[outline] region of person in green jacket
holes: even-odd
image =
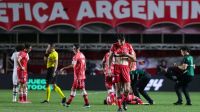
[[[137,70],[139,69],[132,71],[130,72],[131,78],[131,85],[134,95],[140,98],[139,92],[146,100],[147,100],[150,105],[153,105],[154,103],[153,101],[147,93],[145,90],[144,92],[144,90],[146,86],[149,82],[151,78],[151,75],[143,70]]]
[[[181,70],[183,71],[179,79],[179,80],[176,81],[175,87],[175,91],[178,98],[177,102],[174,103],[174,105],[182,105],[182,100],[181,89],[185,96],[186,100],[186,105],[192,105],[191,100],[189,95],[188,86],[188,85],[192,80],[194,76],[194,70],[195,66],[193,62],[193,58],[190,54],[190,50],[186,47],[183,47],[180,49],[181,53],[182,57],[183,55],[183,60],[181,65],[179,65],[173,64]]]

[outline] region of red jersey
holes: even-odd
[[[111,48],[110,50],[115,54],[123,54],[121,53],[132,54],[130,55],[134,54],[134,51],[131,44],[127,43],[126,43],[123,45],[119,45],[118,41],[117,43],[114,43]]]
[[[20,51],[22,52],[19,52],[18,58],[21,58],[21,62],[20,60],[21,65],[25,68],[25,72],[27,72],[27,64],[29,59],[28,54],[24,51]],[[18,66],[18,68],[16,69],[20,70],[22,69]]]
[[[109,52],[107,52],[104,57],[103,59],[104,69],[103,67],[104,71],[105,76],[108,76],[108,70],[109,56]],[[115,70],[114,69],[113,64],[111,64],[111,71]]]
[[[73,57],[73,59],[72,63],[74,66],[74,80],[78,80],[76,79],[81,80],[87,78],[85,77],[86,63],[84,54],[80,52],[76,53]]]

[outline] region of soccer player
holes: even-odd
[[[25,45],[23,48],[24,49],[20,51],[18,55],[17,60],[18,65],[17,67],[17,71],[19,86],[20,86],[19,89],[19,103],[29,103],[31,102],[27,100],[27,82],[28,78],[27,65],[29,58],[28,52],[29,53],[31,51],[32,47],[30,45],[26,44]]]
[[[103,70],[105,77],[105,86],[107,90],[108,93],[106,99],[104,100],[104,104],[108,104],[108,100],[110,104],[115,105],[116,101],[115,103],[115,95],[114,91],[115,93],[113,82],[113,77],[108,75],[108,66],[109,56],[109,52],[107,52],[103,58],[102,62]],[[113,73],[114,68],[112,63],[111,68],[111,69]]]
[[[178,98],[178,101],[173,104],[176,105],[181,105],[182,103],[182,101],[181,88],[185,96],[186,100],[186,105],[192,105],[191,100],[189,95],[188,86],[188,85],[192,80],[194,76],[194,70],[195,66],[194,68],[193,58],[190,54],[190,50],[186,47],[182,47],[180,50],[181,52],[182,57],[183,55],[183,60],[181,65],[177,65],[175,64],[179,69],[183,71],[183,72],[180,77],[176,82],[175,87],[176,94]]]
[[[126,110],[127,110],[127,97],[129,93],[130,89],[130,73],[129,75],[130,70],[129,65],[129,61],[135,61],[136,59],[135,53],[133,49],[131,44],[125,42],[125,38],[124,36],[120,36],[119,38],[118,36],[118,42],[114,43],[111,48],[110,51],[109,62],[108,67],[108,71],[111,76],[111,64],[114,56],[115,63],[114,61],[114,79],[116,91],[117,101],[118,108],[118,112],[121,112],[122,110],[122,102],[123,104],[123,109]],[[121,91],[122,90],[124,90],[124,97],[122,100]]]
[[[12,101],[15,102],[17,102],[18,86],[18,82],[17,69],[18,64],[17,63],[17,58],[19,54],[19,50],[20,52],[22,50],[22,46],[21,45],[17,45],[19,46],[16,46],[15,50],[12,55],[11,57],[11,61],[12,60],[14,64],[13,69],[13,74],[12,78],[13,84],[13,97]]]
[[[86,64],[86,60],[84,55],[81,51],[80,53],[80,48],[79,44],[74,44],[73,47],[73,51],[75,55],[74,55],[72,60],[72,64],[69,65],[60,69],[60,72],[63,72],[64,69],[73,68],[74,70],[74,81],[71,89],[71,93],[69,98],[67,102],[66,101],[66,106],[69,107],[73,99],[76,95],[76,91],[77,89],[81,89],[85,104],[84,103],[84,107],[88,108],[90,107],[87,93],[85,87],[85,83],[86,75],[85,77]]]
[[[144,71],[145,70],[140,70],[136,69],[138,70],[132,71],[130,72],[131,78],[131,85],[134,95],[135,95],[140,98],[139,92],[146,100],[147,100],[150,105],[154,104],[153,101],[149,96],[145,90],[144,92],[144,90],[146,86],[149,82],[151,78],[151,75]]]
[[[44,59],[46,63],[47,68],[46,83],[46,100],[45,100],[40,103],[49,103],[50,99],[50,95],[51,91],[50,84],[54,85],[53,86],[53,89],[60,95],[62,99],[61,103],[64,105],[65,105],[66,99],[66,98],[59,86],[56,83],[56,79],[57,75],[56,72],[58,64],[58,54],[55,49],[55,44],[52,43],[47,45],[49,46],[47,47]]]

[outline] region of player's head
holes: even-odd
[[[190,49],[187,47],[182,47],[180,48],[181,54],[182,55],[184,56],[190,53]]]
[[[124,35],[119,35],[118,37],[118,41],[120,45],[124,45],[125,43],[125,39]]]
[[[26,43],[24,46],[24,48],[28,54],[32,49],[32,46],[30,44]]]
[[[73,44],[73,52],[76,53],[79,51],[80,51],[80,45],[78,44]]]
[[[20,44],[21,45],[17,45],[15,49],[17,52],[18,52],[24,49],[24,46]]]
[[[53,43],[49,43],[48,46],[48,48],[47,48],[49,52],[51,52],[55,50],[55,44]]]

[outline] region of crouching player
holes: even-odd
[[[107,90],[108,93],[106,99],[104,100],[104,104],[116,105],[116,100],[114,87],[113,82],[113,77],[108,75],[108,66],[109,56],[109,52],[107,52],[104,57],[102,61],[103,70],[105,77],[105,86]],[[114,69],[112,65],[111,66],[111,71],[115,70]]]
[[[31,103],[31,102],[27,100],[27,82],[28,78],[27,65],[29,59],[28,52],[31,51],[31,46],[29,45],[25,45],[23,49],[23,50],[20,51],[18,56],[17,58],[18,68],[17,66],[17,71],[19,86],[20,86],[19,89],[19,103]]]
[[[142,100],[138,97],[136,96],[132,93],[130,93],[127,97],[127,104],[134,105],[143,105],[144,104]],[[105,104],[110,105],[116,105],[117,99],[116,100],[116,95],[114,94],[113,96],[115,97],[108,96],[110,95],[107,96]],[[122,100],[124,98],[123,94],[122,96]]]
[[[132,71],[130,72],[131,78],[131,85],[134,95],[135,95],[140,98],[139,92],[146,100],[147,100],[150,105],[154,104],[154,103],[153,101],[147,93],[145,90],[144,92],[144,90],[146,86],[150,80],[151,79],[151,75],[142,70],[134,70],[136,71]]]

